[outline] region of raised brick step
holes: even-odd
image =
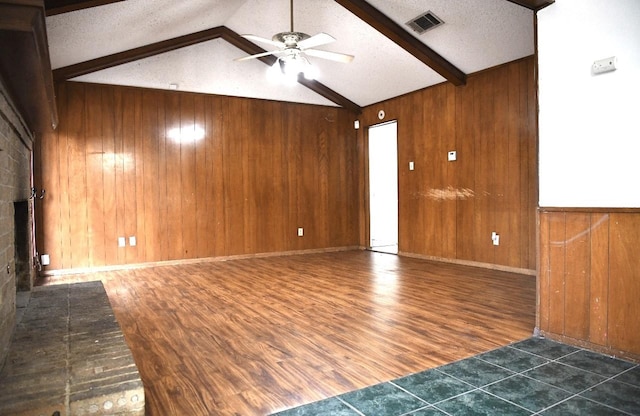
[[[53,415],[56,411],[61,415],[144,415],[144,389],[136,366],[108,300],[107,295],[101,281],[40,287],[34,288],[23,316],[17,327],[5,365],[0,374],[0,414],[23,415]]]

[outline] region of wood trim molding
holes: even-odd
[[[265,52],[265,50],[226,27],[221,26],[162,41],[98,58],[53,70],[53,76],[56,82],[63,81],[83,75],[152,56],[211,40],[220,38],[249,54],[256,54]],[[317,81],[310,81],[300,78],[299,83],[338,105],[357,114],[362,113],[362,108],[355,103],[351,101]],[[259,58],[266,65],[273,65],[276,59],[273,55]]]
[[[123,1],[125,0],[54,0],[44,0],[45,5],[46,15],[50,16],[85,9],[104,5]]]
[[[40,276],[60,276],[112,271],[141,269],[157,267],[219,262],[257,258],[280,257],[306,254],[338,252],[360,250],[364,250],[364,248],[357,246],[347,246],[343,247],[338,247],[318,249],[297,250],[282,252],[275,252],[213,257],[189,259],[163,261],[121,265],[83,268],[70,269],[48,270],[40,272]]]
[[[28,126],[33,131],[42,132],[56,127],[58,122],[54,88],[49,56],[44,11],[42,0],[12,0],[0,2],[0,65],[0,75],[4,80],[9,93],[18,110]]]
[[[473,261],[456,259],[445,258],[441,257],[419,254],[404,252],[400,251],[397,255],[406,257],[438,262],[475,267],[491,270],[501,271],[526,275],[532,276],[536,276],[537,272],[536,270],[505,266],[497,264]]]
[[[554,0],[506,0],[513,3],[532,10],[537,11],[550,5],[556,1]]]
[[[466,74],[452,64],[432,49],[418,40],[396,23],[381,12],[363,0],[334,0],[375,29],[394,42],[456,86],[466,85]]]

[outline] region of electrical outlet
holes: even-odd
[[[50,265],[50,257],[48,254],[45,254],[41,255],[41,264],[42,266],[46,266]]]
[[[130,236],[129,239],[129,245],[132,247],[136,246],[137,242],[136,237],[134,236]]]
[[[593,74],[599,74],[614,71],[616,70],[616,56],[595,61],[592,66],[592,70]]]
[[[125,247],[126,245],[126,241],[125,237],[118,237],[118,247]]]
[[[304,235],[304,231],[302,227],[300,227],[297,229],[297,233],[298,237],[302,237]]]

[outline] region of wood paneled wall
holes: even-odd
[[[56,132],[43,138],[36,150],[36,179],[39,187],[46,189],[46,197],[40,205],[37,232],[39,251],[50,255],[52,270],[261,253],[350,246],[358,245],[358,202],[354,197],[357,187],[357,145],[352,116],[345,109],[196,94],[68,82],[58,85],[57,94],[60,122]],[[118,247],[118,237],[127,237],[127,247]],[[136,236],[137,246],[129,246],[129,236]],[[304,227],[304,237],[297,237],[297,227]]]
[[[591,347],[617,354],[621,352],[640,357],[640,258],[637,245],[640,240],[640,209],[549,209],[540,210],[540,257],[538,291],[538,328],[545,334],[584,343]]]
[[[467,85],[459,87],[446,83],[365,108],[360,121],[364,128],[360,130],[361,148],[366,149],[366,132],[368,126],[392,120],[398,121],[399,205],[399,252],[454,260],[475,262],[534,271],[536,264],[537,150],[536,93],[533,56],[524,59],[469,76]],[[494,246],[490,237],[494,231],[500,234],[500,246]],[[457,162],[447,162],[447,152],[457,150]],[[360,236],[363,246],[368,241],[366,222]],[[381,121],[378,117],[379,110],[384,110],[387,116]],[[415,171],[409,171],[408,163],[415,161]],[[366,175],[366,159],[361,168]]]

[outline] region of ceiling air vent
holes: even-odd
[[[426,11],[428,12],[422,14],[407,22],[406,24],[419,34],[421,34],[427,31],[443,24],[444,22],[434,14],[430,11]]]

